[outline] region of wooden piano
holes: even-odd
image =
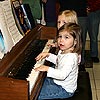
[[[56,28],[40,26],[37,26],[33,29],[26,35],[12,48],[10,52],[9,52],[4,56],[0,62],[0,100],[37,100],[38,95],[40,90],[42,86],[43,81],[45,77],[46,73],[42,72],[39,73],[38,78],[37,78],[34,86],[31,91],[31,93],[28,91],[30,91],[29,84],[30,86],[29,81],[26,80],[27,75],[30,73],[36,62],[34,58],[36,56],[41,52],[44,47],[47,40],[48,39],[54,39],[54,38],[56,35]]]

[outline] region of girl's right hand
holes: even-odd
[[[41,53],[35,58],[36,60],[37,61],[42,60],[47,57],[48,57],[50,53],[43,52]]]

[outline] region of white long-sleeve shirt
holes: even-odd
[[[55,64],[55,68],[49,67],[49,69],[47,73],[47,77],[51,77],[54,78],[54,82],[57,84],[62,86],[67,92],[71,92],[72,93],[76,90],[77,86],[78,69],[78,55],[77,53],[73,53],[61,54],[61,51],[59,51],[58,55],[50,54],[50,56],[45,59]]]

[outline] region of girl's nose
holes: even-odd
[[[63,23],[61,21],[58,25],[58,29],[63,26]]]
[[[61,42],[64,40],[62,36],[60,39]]]
[[[60,25],[61,28],[63,26],[63,22],[61,22]]]

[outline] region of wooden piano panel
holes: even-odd
[[[56,28],[50,27],[42,27],[41,32],[41,39],[55,39],[56,38],[57,30]]]
[[[0,100],[28,100],[29,96],[28,91],[27,93],[28,89],[28,82],[27,81],[12,79],[13,78],[0,77]]]

